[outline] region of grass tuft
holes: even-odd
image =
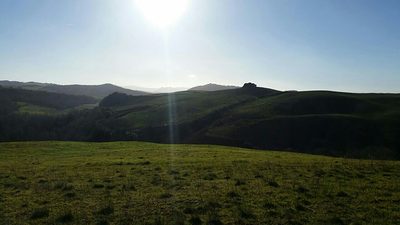
[[[45,208],[37,208],[39,209],[35,209],[32,213],[30,217],[30,219],[38,219],[45,218],[49,216],[49,209]]]
[[[216,174],[214,173],[208,173],[202,178],[205,180],[214,180],[218,178]]]
[[[162,199],[167,199],[172,197],[174,196],[170,193],[167,192],[160,194],[159,198]]]
[[[200,225],[202,224],[202,220],[197,216],[193,216],[189,219],[189,223],[192,225]]]
[[[99,214],[105,215],[109,215],[114,213],[114,208],[111,206],[107,206],[103,208],[98,211]]]
[[[57,223],[68,223],[72,222],[74,218],[72,213],[70,212],[72,211],[68,211],[58,216],[56,220]]]

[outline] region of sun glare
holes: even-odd
[[[136,0],[136,4],[142,12],[144,16],[149,22],[158,27],[162,29],[167,28],[176,23],[179,18],[184,14],[189,4],[189,0]]]

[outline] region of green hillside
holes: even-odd
[[[96,100],[81,96],[59,95],[52,93],[13,89],[0,89],[0,100],[3,106],[0,110],[0,141],[53,140],[92,141],[124,141],[130,140],[169,143],[219,144],[223,145],[261,149],[272,149],[355,158],[400,159],[400,94],[361,94],[321,91],[298,92],[294,91],[285,92],[264,88],[259,88],[252,84],[246,84],[243,88],[209,92],[193,91],[137,96],[133,96],[121,93],[114,93],[104,98],[97,107],[85,104]],[[15,99],[5,98],[1,90],[25,93]]]
[[[3,107],[4,112],[0,114],[6,114],[6,109],[8,113],[16,111],[24,112],[29,113],[37,113],[41,114],[52,113],[56,112],[58,110],[64,110],[73,108],[77,107],[81,107],[85,105],[96,104],[97,100],[93,98],[86,96],[81,96],[53,93],[42,91],[37,91],[14,88],[5,88],[0,86],[0,102]]]
[[[269,89],[260,88],[258,89],[236,89],[223,91],[205,92],[190,91],[167,94],[160,94],[144,96],[131,96],[119,93],[115,93],[103,99],[100,103],[100,107],[112,108],[116,112],[115,116],[119,118],[125,118],[132,122],[135,127],[163,126],[171,122],[174,124],[180,124],[194,121],[206,117],[215,112],[228,109],[262,97],[270,96],[278,94],[280,92]]]
[[[320,154],[356,157],[400,158],[400,94],[358,94],[322,91],[296,92],[280,92],[268,89],[249,87],[238,89],[203,93],[199,92],[183,92],[166,95],[158,95],[137,97],[118,94],[110,95],[100,103],[101,107],[114,110],[113,118],[117,120],[123,120],[133,129],[138,140],[148,140],[162,142],[169,142],[171,125],[174,136],[174,142],[193,143],[210,143],[266,149],[282,149]]]
[[[356,94],[320,91],[311,91],[309,92],[286,92],[275,96],[262,98],[240,105],[224,115],[218,122],[208,129],[204,135],[211,138],[228,139],[245,142],[250,146],[255,146],[259,148],[268,148],[304,150],[309,149],[308,152],[322,153],[355,156],[359,154],[383,155],[388,154],[392,156],[399,154],[400,122],[400,95],[394,94]],[[333,152],[339,150],[343,152]]]
[[[94,143],[60,142],[20,142],[20,143],[0,143],[0,218],[1,224],[143,224],[398,224],[400,220],[400,192],[398,188],[400,184],[400,162],[386,161],[355,160],[300,154],[204,145],[168,145],[134,142]]]

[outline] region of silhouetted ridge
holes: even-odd
[[[11,102],[15,105],[17,103],[22,102],[40,106],[53,108],[58,109],[64,109],[71,108],[86,104],[93,104],[97,102],[97,100],[93,98],[86,96],[81,96],[53,93],[41,91],[36,91],[28,90],[13,88],[6,88],[0,87],[0,98],[3,99],[3,102]],[[7,104],[10,105],[10,103]]]
[[[123,88],[109,83],[100,85],[62,85],[42,83],[33,82],[23,83],[25,82],[5,81],[0,81],[0,86],[8,87],[12,87],[31,90],[37,90],[58,93],[73,95],[84,95],[96,98],[101,99],[115,92],[124,93],[130,95],[144,95],[149,94],[145,92],[132,90]]]

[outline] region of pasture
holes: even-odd
[[[118,225],[145,224],[208,224],[212,225],[225,224],[400,224],[400,163],[395,161],[358,160],[273,151],[261,151],[220,146],[198,145],[173,145],[136,142],[87,143],[73,142],[21,142],[19,143],[0,143],[0,225],[27,224],[90,224],[101,225],[114,224]]]

